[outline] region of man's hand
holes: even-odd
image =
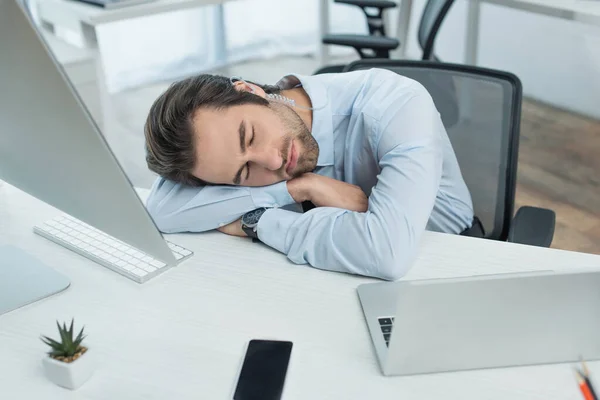
[[[360,212],[366,212],[368,208],[368,198],[360,187],[327,177],[312,173],[306,173],[301,176],[287,182],[288,191],[294,200],[299,203],[305,201],[311,201],[316,207],[333,207]],[[247,237],[246,233],[241,229],[241,218],[229,224],[216,229],[219,231],[232,236]]]
[[[241,218],[227,225],[217,228],[220,232],[230,235],[234,236],[247,237],[246,233],[242,230],[241,225]]]
[[[360,212],[366,212],[368,208],[368,198],[360,187],[344,182],[327,177],[312,173],[306,173],[301,176],[287,182],[288,190],[293,199],[297,202],[310,201],[317,207],[333,207]]]

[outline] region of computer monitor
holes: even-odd
[[[17,0],[0,0],[0,178],[71,216],[139,250],[147,255],[168,265],[175,265],[179,260],[161,234],[93,119],[35,25],[26,5]]]

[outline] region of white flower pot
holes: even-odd
[[[78,388],[92,376],[96,366],[94,356],[92,351],[88,350],[76,360],[70,363],[56,360],[49,356],[44,357],[42,362],[45,373],[48,379],[60,386],[73,390]]]

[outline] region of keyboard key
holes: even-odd
[[[136,275],[142,277],[148,274],[147,273],[147,272],[143,270],[138,268],[134,268],[131,272]]]
[[[152,266],[153,265],[148,264],[140,263],[142,264],[138,264],[138,268],[140,268],[148,272],[149,273],[153,272],[157,270],[158,269]]]
[[[384,335],[384,339],[385,341],[389,341],[391,335],[389,334],[384,334],[383,337]]]
[[[158,260],[153,260],[150,264],[158,268],[161,268],[165,266],[166,264]]]
[[[390,325],[384,325],[386,326],[381,326],[381,329],[382,333],[390,333],[392,329],[392,326]]]
[[[123,270],[124,269],[128,271],[131,271],[135,269],[136,269],[136,267],[128,263],[127,263],[123,266]]]
[[[111,252],[112,255],[118,258],[123,259],[126,255],[125,253],[119,250],[115,250],[112,254]]]
[[[132,255],[137,258],[141,260],[144,256],[144,254],[138,251],[135,251],[135,249]]]
[[[391,319],[389,318],[379,318],[379,321],[380,325],[391,325],[392,323]]]

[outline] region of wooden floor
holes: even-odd
[[[516,209],[522,205],[532,205],[553,209],[556,213],[556,229],[552,247],[569,250],[600,254],[600,121],[575,114],[527,99],[523,104],[517,192],[516,197]]]

